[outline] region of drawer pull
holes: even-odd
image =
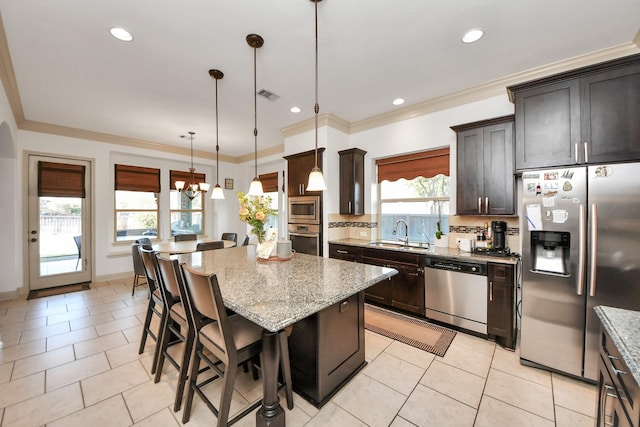
[[[345,250],[338,250],[340,249],[336,250],[337,253],[344,254],[349,254],[349,252]]]

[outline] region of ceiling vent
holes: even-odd
[[[259,95],[271,101],[274,101],[278,99],[280,97],[279,96],[271,92],[264,89],[260,89],[257,93]]]

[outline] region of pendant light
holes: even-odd
[[[318,115],[319,111],[318,96],[318,28],[317,7],[319,0],[309,0],[315,3],[315,103],[314,107],[315,117],[315,165],[309,175],[308,184],[306,190],[309,191],[323,191],[327,190],[322,171],[318,166]]]
[[[250,47],[254,48],[254,177],[251,183],[249,191],[246,195],[253,196],[263,196],[264,193],[261,181],[259,179],[257,171],[257,137],[258,133],[257,126],[257,88],[256,65],[256,55],[257,49],[263,46],[264,41],[262,37],[256,34],[250,34],[246,36],[246,40]]]
[[[216,128],[216,184],[212,191],[211,199],[225,199],[224,193],[219,183],[219,158],[218,117],[218,80],[222,79],[224,75],[220,70],[212,69],[208,71],[210,76],[215,79],[215,106]]]
[[[191,161],[189,171],[190,180],[188,184],[184,181],[175,181],[175,187],[177,191],[184,194],[191,200],[192,200],[202,193],[202,194],[206,193],[209,189],[210,185],[206,182],[196,183],[195,180],[195,169],[193,165],[193,137],[195,134],[195,132],[189,131],[190,139],[190,157]],[[181,134],[180,138],[185,138],[185,136]]]

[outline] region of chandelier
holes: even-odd
[[[191,200],[192,200],[202,193],[206,193],[209,189],[210,185],[206,182],[196,183],[195,180],[195,169],[193,165],[193,137],[196,133],[191,131],[187,133],[189,133],[190,137],[190,155],[191,161],[189,170],[190,174],[190,178],[188,184],[184,181],[175,181],[175,186],[177,191],[184,194]],[[185,138],[185,136],[181,134],[181,138]]]

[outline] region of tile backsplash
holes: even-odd
[[[490,226],[493,219],[507,222],[507,233],[506,231],[507,245],[513,251],[520,251],[520,237],[519,218],[515,217],[451,216],[449,220],[450,225],[448,234],[449,240],[449,247],[456,247],[456,239],[476,239],[481,232],[485,222]],[[331,241],[348,238],[372,241],[377,240],[377,215],[368,214],[359,216],[355,216],[335,214],[328,214],[328,240]]]

